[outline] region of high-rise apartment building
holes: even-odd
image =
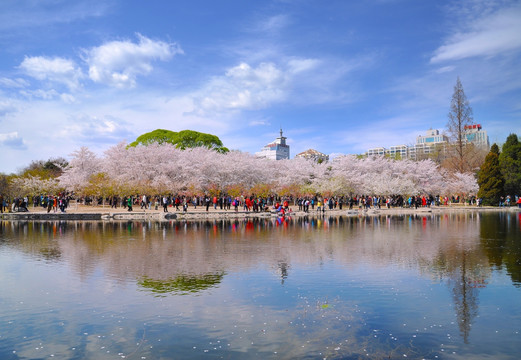
[[[435,129],[430,129],[426,131],[425,136],[420,135],[417,137],[416,144],[417,145],[425,144],[426,145],[433,145],[442,143],[446,143],[448,142],[448,138],[446,135],[440,134],[439,130]]]
[[[482,129],[481,124],[475,124],[469,125],[464,127],[465,134],[465,138],[467,143],[472,143],[478,147],[488,148],[490,147],[489,138],[486,131]]]
[[[387,155],[393,158],[419,159],[435,152],[445,153],[449,142],[449,138],[436,129],[429,129],[422,135],[417,136],[415,145],[400,145],[392,146],[388,149],[382,147],[378,147],[367,150],[366,156],[382,156]],[[481,124],[472,124],[464,127],[464,140],[466,144],[473,144],[478,147],[489,149],[489,139],[486,131],[482,129]]]

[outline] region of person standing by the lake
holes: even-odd
[[[65,212],[66,204],[66,199],[64,197],[60,197],[59,202],[59,207],[61,212],[63,213]]]
[[[163,196],[162,201],[163,206],[163,210],[164,212],[168,212],[168,198],[165,196]]]
[[[129,196],[127,206],[128,204],[128,211],[133,211],[132,205],[133,206],[132,196]]]
[[[53,206],[53,198],[50,196],[48,196],[47,207],[47,213],[51,213],[50,212]]]

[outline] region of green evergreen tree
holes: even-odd
[[[203,147],[214,150],[221,153],[225,153],[229,151],[229,149],[223,146],[222,141],[215,135],[203,133],[191,130],[183,130],[179,132],[174,132],[169,130],[157,129],[156,130],[140,135],[136,140],[128,145],[130,147],[134,147],[138,145],[148,145],[154,143],[162,144],[165,143],[169,143],[180,149],[184,150],[188,148]]]
[[[511,195],[512,199],[516,195],[521,195],[521,145],[516,134],[510,134],[502,147],[502,151],[499,157],[499,162],[502,174],[505,181],[504,190],[506,195]]]
[[[498,205],[500,198],[504,193],[504,180],[499,163],[499,148],[497,144],[493,144],[490,151],[486,157],[484,163],[479,170],[478,177],[479,190],[477,196],[483,199],[483,203],[486,205]]]

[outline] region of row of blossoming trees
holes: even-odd
[[[92,195],[99,196],[145,194],[179,194],[194,195],[209,194],[213,195],[224,194],[235,196],[255,194],[259,196],[266,196],[271,194],[301,196],[320,194],[326,196],[359,195],[416,195],[427,194],[447,196],[456,195],[467,196],[476,194],[478,187],[474,174],[450,174],[430,160],[416,161],[381,158],[360,158],[350,155],[338,157],[329,162],[320,164],[301,158],[279,161],[255,158],[252,154],[235,151],[223,154],[202,147],[185,150],[180,150],[169,144],[153,144],[146,146],[128,147],[122,143],[107,150],[102,157],[98,157],[85,146],[72,154],[72,159],[62,175],[55,182],[49,181],[45,183],[36,179],[20,179],[20,187],[33,194],[52,192],[61,188],[79,195]]]

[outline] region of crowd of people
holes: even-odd
[[[123,197],[114,196],[107,199],[111,208],[116,208],[120,207],[125,208],[129,211],[133,211],[134,207],[139,207],[140,210],[158,210],[162,208],[164,212],[168,212],[168,208],[172,208],[176,211],[187,211],[190,205],[195,209],[198,207],[204,208],[207,212],[211,208],[215,209],[240,211],[239,209],[256,212],[269,210],[269,206],[274,204],[275,197],[258,197],[252,196],[248,197],[214,196],[207,195],[203,196],[169,195],[162,195],[150,196],[146,195],[127,196]],[[98,199],[98,204],[102,203],[103,199]]]
[[[131,196],[92,197],[88,196],[76,198],[78,202],[87,205],[108,205],[113,209],[122,208],[132,212],[136,207],[140,210],[161,210],[166,213],[170,210],[187,212],[189,207],[196,209],[200,207],[208,211],[212,208],[227,211],[265,212],[273,210],[282,215],[293,211],[291,206],[297,207],[299,211],[308,212],[312,211],[323,212],[327,210],[357,209],[406,208],[418,208],[434,206],[445,206],[461,203],[471,205],[482,206],[482,200],[473,196],[463,199],[458,196],[446,197],[429,195],[404,197],[400,195],[388,196],[370,196],[364,195],[323,197],[318,195],[298,197],[290,196],[281,197],[274,195],[265,197],[261,196],[232,196],[226,195],[218,196],[202,195],[198,196],[178,195],[158,195],[152,196],[144,194]],[[50,212],[65,212],[71,199],[75,198],[71,193],[61,193],[57,195],[41,195],[32,197],[33,208],[41,207]],[[20,212],[29,211],[29,196],[15,198],[11,201],[4,196],[0,195],[1,212],[7,211]],[[510,206],[514,204],[521,207],[521,198],[507,196],[501,199],[499,206]]]
[[[65,212],[70,200],[72,197],[63,193],[56,195],[45,195],[33,196],[32,199],[33,208],[41,207],[47,210],[48,213],[52,212],[57,212],[58,208],[61,212]],[[0,213],[9,212],[29,212],[29,196],[21,197],[16,197],[11,200],[7,197],[0,195]]]

